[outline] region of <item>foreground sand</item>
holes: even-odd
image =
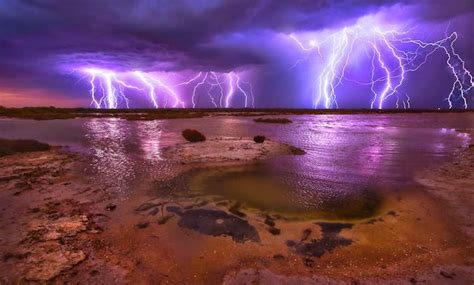
[[[166,183],[142,182],[130,199],[122,199],[99,186],[82,172],[87,159],[59,149],[0,157],[0,250],[2,257],[0,264],[0,283],[50,282],[54,283],[209,284],[378,284],[382,283],[403,284],[472,284],[474,277],[473,233],[474,177],[474,147],[464,150],[455,161],[418,175],[419,188],[398,192],[388,197],[376,216],[360,220],[336,221],[289,219],[283,216],[245,208],[229,200],[186,193],[175,195],[167,191],[185,180],[186,173],[197,168],[216,168],[251,164],[275,155],[291,155],[291,147],[270,140],[259,146],[249,138],[224,138],[210,140],[197,146],[184,143],[165,150],[167,158],[175,161],[180,170]]]

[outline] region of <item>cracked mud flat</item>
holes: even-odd
[[[381,284],[473,284],[474,272],[472,224],[474,148],[467,149],[453,162],[420,174],[417,180],[427,187],[386,194],[376,211],[362,217],[347,219],[300,218],[252,206],[219,192],[205,193],[184,189],[175,193],[169,191],[169,187],[188,187],[187,182],[203,170],[226,167],[253,168],[255,163],[274,155],[288,155],[288,147],[274,142],[257,147],[247,138],[224,138],[225,151],[219,149],[217,139],[201,145],[182,144],[165,151],[167,157],[175,162],[179,174],[192,173],[176,177],[177,185],[147,181],[137,186],[135,195],[123,200],[98,184],[93,178],[83,175],[84,158],[64,150],[17,154],[0,158],[0,253],[0,284],[47,282],[57,283],[182,284]],[[457,195],[447,195],[454,185]]]

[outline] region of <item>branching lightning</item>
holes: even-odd
[[[436,51],[441,51],[446,57],[446,64],[453,78],[453,83],[450,92],[446,98],[448,108],[454,108],[456,102],[460,102],[463,108],[468,108],[467,94],[474,88],[473,74],[466,68],[465,62],[456,51],[454,46],[458,38],[458,34],[454,32],[435,42],[430,42],[409,37],[410,30],[401,31],[392,29],[385,30],[375,25],[369,26],[356,25],[351,27],[347,27],[330,35],[321,41],[311,40],[307,46],[293,34],[288,35],[305,54],[316,52],[322,60],[322,67],[319,71],[317,86],[317,91],[313,98],[314,108],[338,108],[336,92],[337,88],[345,80],[369,86],[372,96],[370,107],[374,108],[383,109],[389,98],[394,97],[395,107],[411,108],[410,97],[402,89],[408,73],[418,71]],[[355,47],[372,50],[372,54],[368,53],[370,60],[370,82],[361,82],[347,78],[346,71],[351,61],[352,55]]]
[[[115,109],[121,106],[130,107],[130,99],[126,96],[127,90],[134,90],[133,94],[146,94],[154,108],[181,107],[186,107],[186,103],[180,94],[183,88],[192,91],[190,103],[191,107],[195,108],[200,107],[199,100],[203,93],[209,97],[209,102],[213,107],[227,108],[231,107],[233,96],[239,94],[243,96],[244,104],[245,108],[254,106],[254,98],[251,84],[242,80],[239,74],[235,72],[224,73],[212,72],[200,72],[185,81],[176,83],[171,80],[164,75],[139,71],[120,73],[108,70],[93,68],[87,68],[81,70],[89,76],[91,103],[95,108],[102,108]],[[167,106],[168,98],[172,99],[172,106]]]

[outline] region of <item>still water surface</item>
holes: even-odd
[[[289,116],[295,123],[283,125],[254,123],[251,117],[230,117],[220,116],[203,118],[147,121],[129,121],[118,119],[82,119],[39,121],[8,119],[0,119],[0,137],[34,139],[56,145],[66,145],[74,150],[88,154],[89,173],[97,176],[97,181],[126,196],[132,195],[136,184],[144,180],[159,180],[173,174],[174,166],[161,156],[163,148],[183,141],[179,133],[186,128],[196,128],[209,137],[232,136],[252,137],[256,135],[264,135],[273,140],[280,141],[303,148],[308,154],[301,156],[286,156],[275,158],[265,164],[265,169],[273,173],[273,179],[287,190],[291,195],[275,195],[273,204],[290,199],[300,208],[310,207],[315,203],[347,195],[366,195],[367,188],[375,187],[394,188],[408,187],[414,183],[412,179],[416,171],[448,160],[453,154],[469,144],[471,138],[466,134],[474,130],[474,114],[422,114]],[[233,169],[241,182],[258,174],[262,170],[250,171]],[[255,200],[247,189],[242,195]]]

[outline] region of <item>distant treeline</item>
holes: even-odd
[[[210,115],[211,114],[243,116],[282,115],[297,115],[312,114],[316,115],[323,114],[387,114],[410,113],[457,113],[474,112],[471,108],[467,110],[463,109],[440,110],[426,109],[386,109],[382,110],[360,109],[308,109],[260,108],[256,109],[242,108],[228,108],[224,109],[212,108],[190,109],[102,109],[80,108],[33,107],[15,108],[7,108],[0,106],[0,117],[9,117],[41,120],[60,119],[67,119],[85,117],[117,117],[132,120],[145,120],[162,119],[185,118],[196,118]]]

